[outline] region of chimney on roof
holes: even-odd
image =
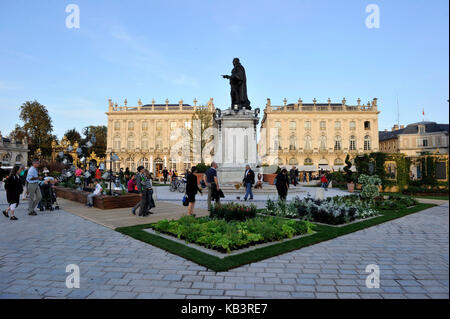
[[[398,125],[396,124],[392,127],[392,131],[398,130]]]

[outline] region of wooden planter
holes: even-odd
[[[263,181],[269,183],[271,185],[275,184],[274,183],[275,177],[276,179],[277,174],[263,174]]]
[[[203,180],[204,173],[196,173],[193,175],[197,176],[197,184],[200,184],[201,180]]]
[[[94,197],[94,202],[93,200],[94,207],[101,209],[129,208],[130,208],[137,204],[141,199],[140,194],[130,194],[128,193],[124,195],[115,196],[103,195]],[[81,203],[86,204],[87,200],[87,196],[89,192],[71,189],[58,186],[55,188],[57,197],[63,198],[69,200]]]
[[[388,186],[384,188],[383,192],[390,193],[395,193],[399,192],[399,189],[397,185],[393,186]]]

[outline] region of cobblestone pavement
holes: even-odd
[[[41,213],[36,216],[27,216],[23,203],[17,213],[19,220],[14,222],[0,215],[0,298],[259,298],[449,298],[449,225],[448,204],[437,207],[384,224],[276,257],[220,273],[209,271],[203,267],[154,247],[127,237],[112,230],[63,211]],[[66,275],[65,269],[67,264],[77,264],[80,268],[81,280],[79,289],[68,289],[65,285]],[[366,275],[365,269],[368,264],[377,264],[380,268],[381,287],[370,289],[365,286]],[[5,208],[5,193],[0,191],[1,209]]]

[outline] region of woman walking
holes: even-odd
[[[9,205],[8,209],[2,212],[6,218],[10,217],[10,220],[19,220],[14,214],[16,209],[19,204],[20,196],[23,190],[23,187],[19,175],[23,168],[24,167],[14,166],[9,177],[7,179],[5,183],[5,188],[7,195],[7,201]],[[10,211],[10,215],[8,214]]]
[[[280,201],[281,200],[285,202],[287,197],[289,185],[289,180],[287,170],[283,168],[276,178],[276,186]]]
[[[190,216],[194,216],[195,200],[196,195],[199,191],[202,195],[202,191],[197,182],[198,182],[197,177],[195,174],[197,170],[196,166],[192,166],[190,173],[189,170],[186,177],[187,182],[186,183],[186,194],[188,198],[188,214]]]

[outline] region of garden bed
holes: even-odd
[[[206,253],[222,259],[227,257],[236,255],[262,248],[279,243],[285,243],[289,241],[298,239],[313,235],[315,233],[314,231],[310,234],[300,235],[294,236],[294,237],[277,241],[251,245],[245,248],[241,248],[237,250],[230,251],[229,253],[211,249],[205,247],[198,244],[186,242],[186,240],[180,239],[171,235],[164,234],[156,231],[151,228],[147,228],[149,229],[144,229],[144,231],[155,236],[159,236],[163,238],[177,243],[204,253]]]
[[[246,251],[235,251],[239,253],[221,258],[206,252],[188,246],[170,239],[144,231],[154,224],[148,224],[117,228],[116,231],[136,239],[160,248],[217,272],[226,271],[247,264],[259,261],[315,244],[341,236],[405,216],[415,213],[434,206],[434,204],[424,204],[422,203],[410,208],[398,210],[390,210],[380,211],[380,216],[376,218],[365,219],[360,222],[345,225],[342,227],[332,227],[328,225],[314,225],[314,233],[308,236],[294,237],[290,240],[285,240],[281,242],[274,242],[264,247],[259,246],[252,250]]]
[[[196,218],[189,216],[185,216],[177,220],[162,220],[149,227],[159,233],[176,237],[189,243],[193,243],[223,253],[229,253],[232,251],[243,249],[262,244],[279,241],[301,235],[312,234],[313,225],[306,221],[300,221],[290,220],[274,217],[258,217],[249,219],[242,221],[226,221],[222,219],[212,219],[208,217]]]
[[[133,194],[128,193],[124,194],[118,194],[117,196],[113,196],[103,195],[94,197],[93,203],[94,207],[101,209],[129,208],[137,204],[141,199],[140,194]],[[81,203],[86,204],[87,200],[87,196],[90,192],[57,186],[55,188],[57,197],[63,198],[69,200]]]
[[[329,225],[346,225],[352,222],[362,220],[379,215],[378,211],[373,208],[369,203],[361,201],[358,196],[353,195],[344,197],[338,196],[322,200],[315,200],[311,198],[302,199],[296,198],[290,204],[283,201],[276,202],[268,199],[265,211],[267,215],[290,218],[293,219],[307,220],[311,222]]]

